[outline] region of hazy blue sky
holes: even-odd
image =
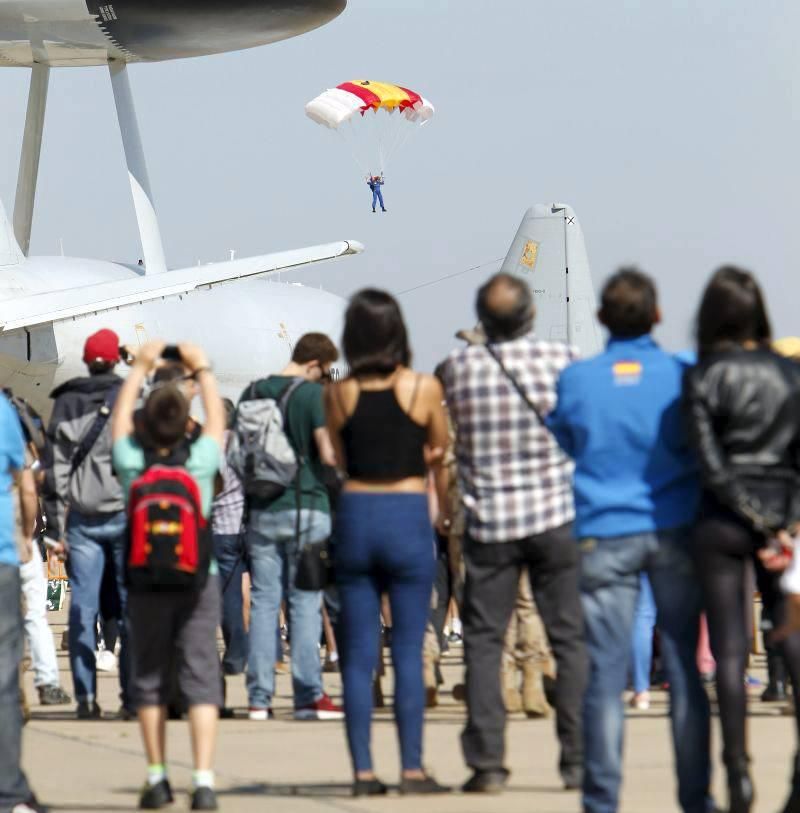
[[[226,258],[230,247],[240,256],[352,237],[368,246],[363,256],[293,276],[344,295],[368,283],[398,291],[504,256],[525,209],[534,202],[566,201],[575,208],[583,225],[596,285],[621,261],[636,261],[656,276],[661,288],[666,321],[661,336],[673,348],[685,344],[700,287],[713,266],[730,260],[755,268],[765,283],[778,333],[800,333],[797,292],[800,201],[800,5],[794,0],[674,0],[670,2],[517,2],[458,0],[352,0],[342,17],[314,33],[266,48],[190,61],[133,67],[131,74],[169,266]],[[32,251],[56,254],[61,236],[68,254],[134,261],[140,252],[107,71],[97,68],[53,72]],[[362,175],[337,137],[305,119],[303,104],[327,87],[362,76],[403,84],[424,93],[437,107],[437,117],[393,160],[385,189],[388,215],[373,215]],[[452,345],[452,331],[471,322],[473,289],[489,267],[402,297],[420,363],[428,367]],[[12,208],[29,72],[0,70],[0,196]]]

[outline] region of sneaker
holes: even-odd
[[[48,809],[37,800],[35,796],[32,795],[27,801],[16,804],[11,810],[11,813],[47,813]]]
[[[70,704],[72,700],[71,696],[64,691],[60,686],[56,685],[40,686],[38,690],[40,705],[44,706],[48,706]]]
[[[273,711],[271,707],[250,707],[248,711],[248,718],[252,721],[266,721],[270,719],[274,719]]]
[[[171,788],[169,782],[166,778],[154,785],[145,784],[140,794],[139,809],[160,809],[173,802],[174,800]]]
[[[79,720],[97,720],[102,718],[102,711],[96,701],[89,702],[85,701],[79,701],[77,707],[76,713]]]
[[[218,810],[217,798],[214,790],[210,787],[202,786],[194,790],[192,794],[191,810]]]
[[[334,704],[330,697],[325,693],[316,701],[310,705],[295,709],[294,716],[295,720],[340,720],[344,718],[344,712],[342,708]]]
[[[326,658],[323,667],[323,673],[339,673],[340,669],[339,664],[339,659],[333,660]]]
[[[101,650],[95,653],[96,669],[103,672],[114,672],[117,668],[117,659],[113,652],[106,650]]]
[[[647,690],[643,692],[636,693],[631,697],[630,704],[631,708],[641,711],[649,710],[650,706],[650,694]]]

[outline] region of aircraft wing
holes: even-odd
[[[121,308],[127,306],[184,294],[241,279],[265,276],[319,262],[362,252],[364,247],[356,241],[342,241],[300,249],[148,275],[20,297],[0,303],[0,332],[4,332]]]

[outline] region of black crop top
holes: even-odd
[[[424,447],[428,436],[427,428],[417,423],[400,407],[393,387],[380,390],[361,390],[354,412],[346,421],[341,430],[341,436],[346,456],[348,473],[351,478],[369,480],[398,480],[411,477],[424,477],[427,470],[424,455]],[[419,383],[418,377],[409,411],[413,410]]]

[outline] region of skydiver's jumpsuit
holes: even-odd
[[[386,211],[382,194],[381,187],[384,183],[383,179],[370,179],[368,184],[373,194],[372,207],[374,212],[376,207],[376,202],[380,201],[381,210]]]

